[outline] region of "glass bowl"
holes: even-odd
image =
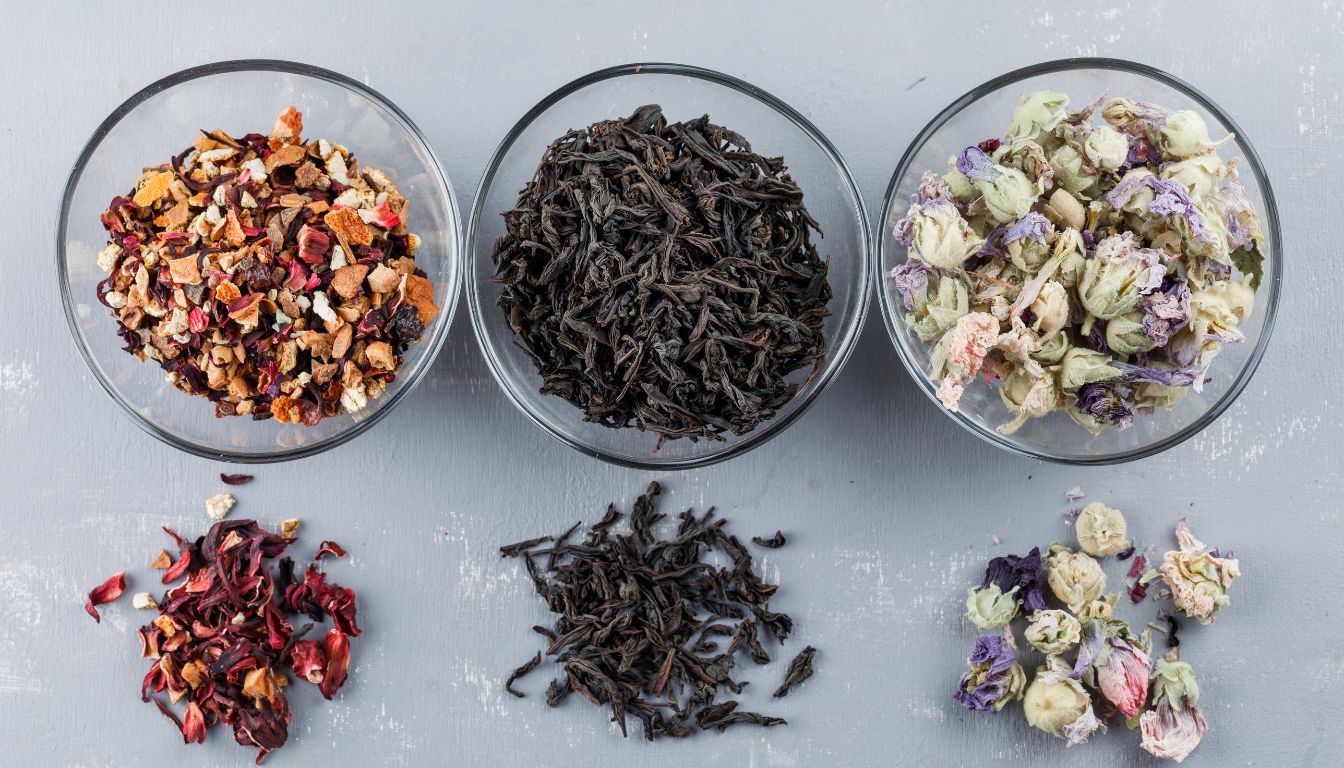
[[[372,426],[401,402],[428,370],[446,337],[458,296],[461,225],[451,185],[422,134],[401,110],[370,88],[335,72],[286,61],[251,60],[216,63],[187,69],[149,85],[118,107],[94,132],[75,163],[64,192],[57,230],[57,270],[66,314],[74,339],[91,371],[120,408],[150,434],[185,451],[208,458],[244,463],[274,462],[312,455],[348,441]],[[163,162],[190,144],[199,130],[219,128],[234,134],[268,131],[278,114],[292,104],[304,114],[305,138],[327,138],[348,147],[365,165],[386,171],[410,205],[409,229],[422,239],[415,261],[435,284],[435,299],[442,307],[419,342],[406,351],[403,368],[381,397],[356,414],[328,418],[311,427],[240,417],[218,419],[209,400],[184,394],[165,382],[164,372],[152,362],[143,363],[123,350],[114,320],[96,298],[96,285],[105,275],[96,264],[96,254],[107,242],[99,216],[113,196],[127,193],[145,167]]]
[[[652,469],[681,469],[711,464],[742,453],[780,433],[806,410],[843,366],[857,338],[864,314],[872,265],[867,218],[858,189],[837,150],[806,118],[773,96],[745,82],[714,71],[675,64],[632,64],[597,71],[561,87],[529,111],[510,131],[492,157],[479,187],[468,230],[468,244],[472,250],[468,306],[478,341],[494,376],[511,401],[548,434],[581,452],[619,465]],[[628,116],[641,104],[660,103],[669,121],[690,120],[707,113],[712,121],[740,133],[764,156],[782,156],[825,236],[816,241],[819,255],[830,259],[829,278],[833,293],[824,332],[828,357],[814,376],[810,367],[789,378],[803,385],[794,398],[753,431],[740,436],[725,435],[723,440],[668,440],[659,448],[656,434],[632,427],[614,428],[584,421],[582,410],[559,396],[540,394],[541,378],[527,354],[517,344],[502,312],[495,305],[503,289],[490,281],[496,271],[490,255],[497,238],[505,232],[501,213],[514,207],[520,190],[532,178],[547,146],[571,129],[583,128],[597,121]]]
[[[898,165],[886,193],[878,250],[877,291],[884,320],[902,361],[925,394],[954,421],[986,441],[1015,453],[1068,464],[1113,464],[1149,456],[1181,443],[1213,422],[1242,392],[1260,361],[1271,334],[1278,303],[1282,273],[1279,219],[1266,171],[1244,133],[1222,109],[1194,87],[1158,69],[1119,59],[1077,58],[1039,64],[1002,75],[966,93],[937,115],[916,137]],[[1201,393],[1189,392],[1174,410],[1137,414],[1130,429],[1108,428],[1096,437],[1061,412],[1030,420],[1011,436],[998,433],[995,428],[1013,418],[994,387],[975,380],[967,385],[958,412],[947,411],[936,398],[937,385],[927,374],[931,349],[902,321],[904,306],[887,275],[906,260],[906,249],[893,235],[893,226],[904,214],[925,170],[944,173],[949,156],[986,138],[1000,136],[1009,122],[1019,95],[1046,88],[1067,93],[1073,106],[1086,104],[1104,92],[1175,109],[1193,109],[1205,119],[1214,138],[1233,132],[1236,138],[1218,148],[1222,158],[1239,158],[1240,179],[1253,203],[1265,235],[1264,274],[1252,314],[1240,327],[1247,337],[1243,343],[1225,345],[1208,371],[1212,379]]]

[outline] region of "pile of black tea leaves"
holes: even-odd
[[[794,629],[790,616],[770,611],[769,603],[779,586],[764,582],[754,570],[752,555],[711,508],[701,516],[689,509],[678,516],[675,536],[659,539],[653,528],[667,516],[656,511],[655,500],[662,488],[654,481],[633,505],[628,534],[612,532],[623,516],[614,506],[577,541],[579,522],[559,536],[545,536],[501,547],[503,557],[521,557],[537,592],[556,616],[553,626],[532,628],[547,639],[546,649],[512,672],[505,685],[509,693],[522,698],[513,683],[542,664],[543,652],[561,668],[546,690],[547,704],[557,706],[574,694],[609,711],[624,735],[630,716],[642,722],[646,738],[688,736],[696,730],[725,729],[736,724],[784,725],[784,719],[738,708],[745,685],[732,676],[741,655],[762,666],[772,660],[760,635],[782,644]],[[811,676],[816,650],[809,645],[793,660],[774,695],[779,698]],[[782,547],[784,535],[777,533],[769,544]]]
[[[657,434],[659,447],[668,439],[716,439],[748,433],[793,399],[822,369],[827,353],[823,330],[831,294],[827,261],[819,256],[811,238],[820,232],[782,158],[759,155],[743,137],[704,118],[670,124],[658,105],[646,105],[627,118],[604,121],[565,134],[547,148],[534,175],[504,217],[506,230],[494,245],[495,282],[504,288],[498,302],[519,345],[531,358],[542,379],[542,393],[558,395],[582,409],[586,421],[614,428],[633,427]]]

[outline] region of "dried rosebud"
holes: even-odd
[[[1031,140],[1042,144],[1050,133],[1063,122],[1068,115],[1068,95],[1056,91],[1042,90],[1021,96],[1015,108],[1011,122],[1004,134],[1009,141],[1021,139]]]
[[[1165,156],[1172,159],[1182,159],[1207,152],[1232,139],[1234,135],[1230,134],[1216,142],[1210,140],[1206,123],[1199,114],[1191,110],[1179,110],[1170,114],[1159,129],[1159,144]]]
[[[909,232],[904,239],[910,249],[910,257],[939,269],[955,269],[978,251],[983,244],[983,240],[976,235],[954,204],[946,201],[936,200],[925,204],[913,204],[905,216],[897,225],[897,232]]]

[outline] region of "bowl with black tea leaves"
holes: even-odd
[[[707,465],[742,453],[776,435],[806,411],[843,366],[859,333],[873,268],[866,216],[857,187],[838,152],[814,125],[787,105],[752,85],[714,71],[674,64],[636,64],[597,71],[560,88],[527,113],[500,144],[482,180],[469,226],[470,272],[468,302],[477,339],[496,379],[509,399],[549,435],[591,456],[632,467],[675,469]]]
[[[991,80],[954,101],[920,132],[898,165],[887,192],[881,225],[878,284],[882,315],[898,352],[921,390],[961,426],[996,446],[1032,457],[1073,464],[1110,464],[1149,456],[1178,444],[1211,424],[1242,392],[1263,356],[1274,324],[1283,270],[1278,215],[1269,179],[1244,131],[1210,98],[1175,77],[1142,64],[1112,59],[1069,59],[1027,67]]]

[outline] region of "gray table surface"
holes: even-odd
[[[359,440],[316,458],[258,469],[234,513],[272,523],[298,514],[309,544],[332,537],[353,553],[328,571],[361,593],[361,624],[349,683],[334,703],[297,693],[291,744],[267,762],[283,766],[375,765],[750,766],[1153,765],[1123,726],[1076,749],[1028,728],[1017,709],[996,717],[967,715],[950,698],[974,635],[958,603],[989,557],[1066,537],[1064,492],[1074,485],[1127,511],[1138,541],[1162,546],[1183,514],[1206,540],[1238,551],[1245,574],[1216,627],[1187,629],[1185,657],[1197,666],[1211,733],[1187,765],[1331,766],[1344,750],[1344,612],[1339,608],[1341,512],[1338,231],[1344,5],[1335,0],[1277,6],[1137,3],[772,3],[571,3],[277,4],[246,12],[217,5],[6,3],[11,32],[1,50],[0,158],[6,171],[0,222],[0,398],[5,517],[0,556],[0,764],[18,766],[246,765],[252,758],[221,729],[202,747],[184,746],[152,706],[138,704],[137,615],[123,599],[96,626],[81,610],[86,589],[129,565],[133,590],[153,587],[145,556],[160,546],[159,525],[203,531],[202,499],[220,489],[220,464],[184,455],[142,433],[109,402],[78,357],[62,318],[51,266],[53,224],[66,172],[92,128],[118,103],[152,80],[187,66],[225,58],[284,57],[340,70],[379,89],[416,119],[444,161],[465,208],[495,143],[523,111],[560,83],[599,67],[636,60],[674,60],[716,68],[760,85],[806,113],[846,154],[873,213],[900,152],[930,116],[969,87],[1023,64],[1073,55],[1116,55],[1156,65],[1194,82],[1238,118],[1264,157],[1279,197],[1288,270],[1277,332],[1262,368],[1238,402],[1203,434],[1157,457],[1114,468],[1074,469],[1008,456],[954,427],[908,380],[874,311],[848,368],[806,416],[763,449],[713,468],[662,477],[672,507],[717,504],[746,536],[784,528],[793,543],[765,559],[766,575],[784,582],[777,604],[797,617],[796,642],[819,646],[817,677],[774,709],[792,721],[787,728],[707,734],[686,743],[622,740],[601,714],[580,702],[550,711],[539,694],[546,677],[528,678],[524,701],[503,695],[500,678],[538,646],[526,628],[545,617],[516,563],[498,558],[498,544],[596,516],[610,499],[626,505],[653,476],[603,465],[550,440],[507,403],[488,374],[462,312],[432,373],[399,410]],[[763,688],[781,673],[778,664],[751,676]],[[1149,604],[1125,614],[1147,619]]]

